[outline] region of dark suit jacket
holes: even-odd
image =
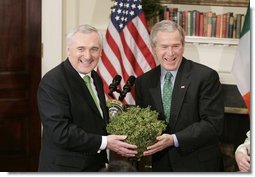
[[[173,146],[166,149],[153,155],[152,160],[153,171],[165,171],[171,167],[173,171],[220,171],[219,167],[222,165],[220,149],[219,148],[219,138],[223,130],[224,114],[224,103],[222,93],[222,89],[217,72],[207,67],[183,58],[183,59],[177,74],[173,90],[172,99],[170,121],[165,132],[171,134],[176,134],[180,146],[177,148]],[[136,79],[135,87],[136,93],[136,104],[145,107],[151,104],[152,109],[158,111],[160,115],[159,119],[166,119],[164,118],[160,85],[160,65]]]
[[[44,75],[39,86],[37,98],[41,121],[43,126],[43,130],[42,145],[40,154],[39,171],[96,171],[102,168],[107,161],[106,150],[100,152],[102,153],[97,153],[101,144],[101,139],[102,135],[106,135],[106,124],[108,120],[108,113],[105,100],[102,81],[96,72],[92,71],[91,75],[94,81],[100,101],[100,105],[104,116],[102,117],[95,104],[83,80],[75,69],[71,65],[68,59]]]

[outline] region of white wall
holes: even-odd
[[[42,0],[42,41],[43,47],[42,68],[42,76],[49,70],[61,62],[62,58],[61,51],[62,53],[62,0]]]
[[[194,45],[186,44],[185,49],[184,55],[185,57],[194,61],[208,66],[214,69],[215,70],[219,73],[221,83],[228,84],[236,84],[235,80],[232,74],[231,73],[232,67],[232,63],[233,63],[237,46],[220,45],[204,44],[196,44]]]
[[[42,39],[43,47],[42,70],[42,76],[48,71],[57,65],[66,58],[65,43],[65,36],[71,29],[80,24],[89,24],[97,28],[104,33],[108,25],[109,20],[109,16],[111,12],[110,9],[113,3],[111,0],[42,0]]]
[[[109,22],[109,18],[111,11],[110,7],[112,6],[113,2],[110,0],[63,0],[63,49],[62,53],[64,57],[66,55],[65,46],[65,37],[68,32],[73,28],[81,24],[89,24],[95,27],[104,33],[105,32]]]

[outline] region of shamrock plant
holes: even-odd
[[[141,156],[148,146],[153,144],[156,140],[156,137],[161,134],[164,129],[166,128],[166,124],[162,121],[157,119],[158,117],[158,112],[151,110],[150,107],[145,108],[141,108],[138,106],[131,106],[133,107],[128,107],[125,111],[120,113],[116,116],[110,120],[110,122],[107,126],[107,131],[109,134],[126,135],[127,135],[127,139],[124,141],[128,143],[137,145],[138,149],[138,157]]]

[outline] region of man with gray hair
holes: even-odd
[[[41,121],[43,128],[42,145],[40,154],[39,171],[58,172],[69,172],[86,171],[90,172],[97,171],[105,167],[105,163],[107,163],[107,158],[106,149],[114,151],[123,156],[132,157],[137,153],[135,145],[128,144],[123,141],[126,137],[122,135],[107,135],[106,129],[106,125],[108,121],[108,110],[106,106],[105,95],[103,89],[103,84],[101,79],[94,69],[97,65],[102,52],[102,37],[96,28],[88,25],[80,25],[67,35],[67,50],[68,58],[60,64],[45,74],[39,85],[37,96],[38,100],[38,105]]]
[[[174,22],[167,20],[163,20],[154,25],[152,29],[150,38],[153,52],[160,65],[137,78],[135,84],[135,94],[136,104],[142,107],[150,106],[160,114],[159,119],[165,120],[167,125],[165,132],[156,138],[155,144],[149,146],[143,154],[145,156],[152,155],[152,170],[159,172],[211,172],[222,171],[223,167],[221,153],[219,146],[219,139],[223,130],[224,114],[224,104],[221,84],[217,72],[206,66],[194,62],[183,57],[185,41],[185,37],[183,29]]]

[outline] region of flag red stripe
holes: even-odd
[[[143,72],[139,64],[138,64],[136,59],[129,47],[129,46],[126,41],[124,35],[122,31],[120,34],[120,35],[122,43],[124,50],[124,52],[128,59],[131,65],[132,66],[133,66],[134,71],[136,75],[141,75]]]
[[[106,94],[107,93],[106,95],[109,97],[108,95],[109,89],[107,84],[105,80],[104,79],[103,77],[102,79],[103,83],[103,87]],[[100,76],[102,76],[101,72],[100,71],[99,69],[98,71],[97,71]]]
[[[107,29],[106,36],[106,41],[104,42],[107,42],[113,53],[114,53],[116,57],[119,61],[121,65],[121,70],[123,67],[121,59],[120,61],[121,56],[118,45],[117,45],[115,41],[112,37],[112,36]],[[103,56],[102,58],[104,59]]]
[[[243,94],[243,99],[248,109],[248,110],[250,114],[250,92],[247,92],[244,96]]]
[[[125,69],[121,55],[121,54],[120,50],[119,45],[117,45],[114,39],[111,34],[110,34],[108,30],[107,29],[106,37],[106,41],[114,54],[115,54],[116,58],[117,58],[121,68],[121,72],[123,73],[118,73],[118,74],[122,75],[124,80],[126,81],[127,80],[129,76],[126,70]],[[111,76],[114,77],[117,73],[117,72]],[[110,69],[109,67],[108,71]],[[115,34],[118,35],[120,34]],[[103,59],[103,56],[102,57]]]
[[[144,13],[140,13],[139,18],[140,18],[142,23],[143,23],[143,25],[146,29],[149,35],[150,31],[147,24],[146,18]],[[154,58],[153,59],[154,61]]]
[[[130,32],[130,33],[136,41],[137,45],[142,53],[145,59],[150,66],[151,67],[155,67],[156,65],[155,61],[154,60],[153,56],[148,47],[141,36],[140,35],[138,31],[137,30],[137,29],[133,23],[129,23],[127,26]]]
[[[103,56],[104,60],[102,60],[102,62],[108,70],[108,71],[113,78],[117,73],[117,72],[112,64],[109,60],[107,56],[103,50],[102,52],[102,58]]]

